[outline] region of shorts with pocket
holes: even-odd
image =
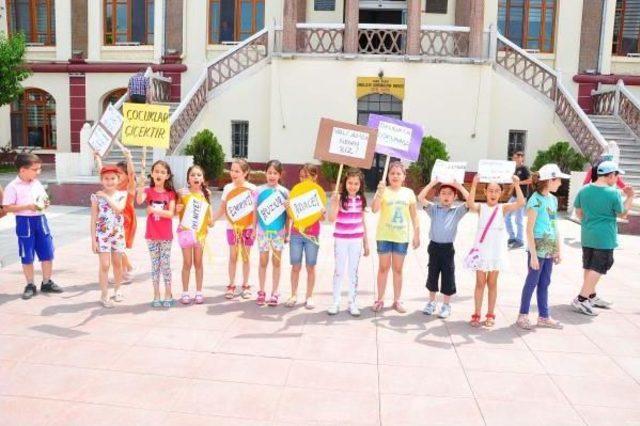
[[[586,247],[582,247],[583,254],[582,258],[583,264],[583,269],[588,270],[592,270],[600,274],[606,274],[611,268],[614,262],[613,253],[613,249],[598,249]]]
[[[41,262],[54,260],[54,250],[53,239],[48,224],[47,219],[45,215],[38,215],[36,216],[16,216],[16,234],[18,238],[19,254],[22,265],[28,265],[33,264],[36,255]]]
[[[408,243],[401,243],[389,241],[377,240],[377,250],[378,254],[388,254],[392,253],[404,256],[408,253]]]

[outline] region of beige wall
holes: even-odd
[[[456,0],[448,0],[447,9],[447,14],[421,13],[421,25],[455,25],[455,20]],[[427,0],[421,0],[421,11],[425,11],[425,5]]]
[[[10,116],[10,105],[5,105],[0,107],[0,146],[5,146],[11,139]]]
[[[336,6],[334,11],[314,11],[314,0],[307,0],[306,17],[306,22],[313,23],[341,23],[345,20],[343,19],[344,9],[344,5],[347,0],[336,0],[335,6]]]
[[[86,121],[95,121],[99,119],[102,113],[102,104],[106,95],[114,90],[127,87],[130,74],[122,73],[87,73],[85,81],[86,87]]]

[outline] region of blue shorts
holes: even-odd
[[[18,238],[19,254],[23,265],[32,265],[36,254],[40,262],[53,260],[54,256],[54,250],[53,239],[51,235],[47,220],[43,214],[38,216],[16,216],[16,234]]]
[[[304,252],[305,262],[307,266],[315,266],[317,262],[317,258],[319,249],[319,245],[311,240],[301,235],[292,234],[290,240],[290,261],[291,265],[301,265]]]
[[[377,250],[378,254],[388,254],[393,253],[405,256],[408,250],[408,243],[401,243],[395,242],[378,240],[377,243]]]

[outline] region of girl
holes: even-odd
[[[312,297],[315,284],[315,266],[317,262],[319,247],[320,221],[324,219],[325,211],[323,207],[322,212],[322,217],[315,223],[304,229],[302,233],[292,226],[290,233],[290,262],[292,266],[291,275],[291,296],[284,305],[288,307],[294,307],[297,302],[297,291],[298,287],[303,255],[304,253],[307,275],[307,285],[305,301],[305,307],[312,310],[315,306]],[[300,183],[308,179],[316,183],[318,176],[318,167],[312,164],[307,163],[299,169],[299,177]]]
[[[392,161],[388,169],[388,188],[382,180],[373,199],[372,210],[375,214],[380,210],[376,236],[379,259],[379,266],[377,276],[377,299],[372,308],[375,313],[382,310],[384,306],[384,297],[389,269],[393,269],[394,302],[392,306],[398,313],[406,313],[406,309],[400,301],[402,286],[402,270],[410,239],[410,225],[413,229],[412,247],[416,250],[420,244],[419,224],[416,206],[416,196],[412,190],[403,186],[406,176],[405,166],[399,161]]]
[[[144,180],[140,178],[140,184],[136,198],[136,203],[141,204],[147,202],[146,238],[152,262],[151,273],[154,290],[154,299],[152,303],[153,308],[162,306],[168,308],[176,304],[171,291],[172,279],[170,262],[171,248],[173,238],[172,227],[172,219],[175,213],[176,195],[173,184],[170,166],[165,161],[159,160],[152,164],[150,186],[144,189]],[[159,283],[161,274],[165,285],[164,300],[160,299]]]
[[[103,190],[91,195],[91,226],[92,248],[93,252],[99,255],[99,283],[101,291],[100,301],[105,308],[112,308],[113,304],[108,295],[108,276],[109,270],[112,264],[114,277],[114,293],[113,300],[120,303],[123,299],[120,289],[122,277],[122,255],[125,245],[123,210],[124,210],[127,193],[118,189],[120,170],[115,166],[105,166],[100,169],[100,177]]]
[[[502,194],[502,186],[497,183],[488,183],[485,190],[486,204],[475,204],[475,197],[478,180],[478,174],[474,177],[467,203],[470,211],[479,214],[479,219],[476,238],[476,246],[481,256],[480,267],[476,270],[475,305],[475,311],[469,323],[474,327],[480,327],[480,316],[484,294],[484,288],[488,285],[488,310],[484,324],[488,327],[492,327],[495,322],[495,307],[497,296],[497,282],[499,271],[503,268],[507,250],[507,241],[508,237],[505,227],[504,214],[520,209],[525,203],[525,199],[519,184],[519,178],[514,175],[512,179],[516,194],[516,202],[500,204],[499,200]]]
[[[528,315],[531,298],[535,288],[537,295],[537,302],[539,314],[537,326],[561,329],[561,323],[549,317],[548,302],[548,287],[550,283],[553,263],[560,263],[560,238],[556,222],[558,205],[556,197],[552,193],[556,192],[562,183],[560,178],[569,178],[570,176],[562,173],[556,164],[547,164],[532,176],[535,191],[527,203],[528,271],[521,297],[520,314],[516,323],[520,328],[527,329],[532,328]]]
[[[238,257],[239,253],[242,258],[242,264],[243,280],[241,296],[244,299],[249,299],[251,295],[250,285],[248,284],[250,271],[249,254],[254,241],[254,231],[252,227],[246,228],[239,232],[234,229],[232,224],[228,219],[226,235],[228,244],[230,248],[230,255],[228,267],[229,284],[226,289],[225,297],[228,299],[234,299],[236,289],[235,280]],[[223,189],[220,208],[214,216],[214,221],[225,215],[227,199],[230,192],[237,188],[244,187],[254,192],[257,187],[247,181],[250,170],[249,164],[246,160],[237,158],[232,161],[230,169],[230,175],[232,182],[226,185]]]
[[[187,171],[187,188],[180,190],[180,197],[175,208],[180,220],[177,231],[179,243],[183,254],[182,279],[183,292],[180,301],[186,305],[191,304],[192,300],[188,293],[191,268],[195,268],[196,290],[194,300],[196,304],[202,304],[204,300],[202,295],[203,277],[203,250],[209,227],[213,226],[210,202],[211,194],[204,179],[203,169],[197,165],[192,165]]]
[[[267,302],[269,306],[277,306],[279,299],[278,291],[281,269],[281,256],[284,246],[288,241],[288,235],[285,231],[289,226],[289,219],[284,207],[284,203],[289,197],[289,191],[279,184],[283,170],[281,162],[277,160],[270,160],[266,167],[266,183],[257,189],[257,204],[256,219],[259,253],[260,251],[259,280],[260,288],[256,302],[259,305],[264,305],[266,301],[265,285],[266,277],[266,271],[269,260],[269,252],[272,251],[271,259],[272,263],[272,291],[271,296]],[[264,207],[269,209],[273,206],[281,209],[281,213],[276,217],[268,217],[261,212],[260,204],[275,196],[280,197],[274,203]]]
[[[335,263],[335,270],[333,280],[333,303],[328,310],[328,315],[336,315],[339,311],[342,281],[346,271],[349,278],[349,311],[352,316],[359,316],[360,312],[357,303],[358,269],[360,258],[363,251],[365,256],[369,256],[369,249],[364,212],[366,205],[366,200],[364,190],[364,175],[359,169],[351,168],[346,172],[344,185],[332,195],[332,208],[328,220],[335,223],[334,237]]]

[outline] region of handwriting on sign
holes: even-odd
[[[284,205],[285,201],[284,197],[280,191],[275,191],[265,199],[258,207],[258,213],[262,219],[265,225],[269,225],[277,218],[284,213],[285,209]]]
[[[252,212],[254,207],[253,197],[250,191],[244,191],[244,192],[233,198],[227,202],[227,213],[232,221],[236,221],[244,217]]]
[[[295,219],[300,220],[317,213],[321,211],[323,206],[318,193],[316,189],[298,197],[294,198],[290,201],[291,208]]]
[[[334,154],[343,155],[361,159],[365,158],[366,154],[369,137],[368,133],[337,127],[333,127],[329,149],[329,153]]]
[[[402,151],[409,151],[412,139],[412,135],[413,129],[406,127],[397,125],[393,123],[381,121],[378,127],[378,144]]]

